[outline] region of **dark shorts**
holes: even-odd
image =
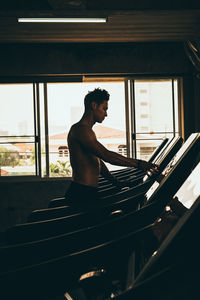
[[[65,196],[68,205],[79,208],[83,208],[85,207],[87,208],[94,207],[96,202],[99,200],[98,192],[98,188],[94,187],[92,187],[76,183],[72,181],[69,188],[66,193]]]

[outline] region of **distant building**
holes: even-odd
[[[68,157],[69,155],[69,153],[68,146],[60,146],[58,147],[59,157]]]
[[[0,130],[0,136],[8,136],[9,132],[4,130]]]
[[[126,136],[125,131],[120,130],[101,125],[95,125],[93,128],[98,140],[108,149],[115,152],[125,156],[127,155]],[[50,162],[55,162],[59,159],[66,159],[69,155],[67,143],[67,133],[61,133],[50,136],[49,145],[50,158]],[[149,140],[143,140],[141,139],[152,138],[151,134],[145,135],[139,134],[138,139],[137,146],[137,157],[143,159],[148,159],[149,155],[153,152],[157,145],[152,144]]]

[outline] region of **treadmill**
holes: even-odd
[[[111,171],[111,175],[112,174],[118,178],[125,176],[130,174],[130,175],[134,173],[140,173],[140,171],[136,168],[127,167],[119,170]],[[149,162],[153,162],[155,159],[163,150],[166,145],[167,144],[172,141],[174,137],[173,137],[169,139],[168,138],[164,138],[160,145],[154,150],[148,161]],[[109,184],[109,181],[104,178],[104,177],[100,175],[99,178],[99,186]]]
[[[187,210],[169,232],[156,251],[150,257],[136,278],[131,281],[126,291],[120,295],[112,298],[118,300],[140,299],[145,295],[150,294],[155,298],[162,294],[161,299],[195,299],[190,297],[199,294],[200,259],[199,255],[200,251],[200,246],[198,240],[200,221],[199,217],[200,213],[200,161],[179,189],[174,195],[173,198],[177,198],[184,205]]]
[[[10,240],[17,240],[17,236],[21,237],[22,239],[31,236],[29,232],[33,232],[37,239],[37,231],[40,237],[46,227],[50,233],[55,231],[55,234],[59,227],[63,230],[66,228],[66,233],[74,230],[85,229],[89,226],[91,226],[91,235],[95,234],[95,230],[104,226],[110,226],[107,231],[106,234],[110,232],[112,233],[110,228],[115,227],[117,231],[122,233],[128,230],[131,231],[152,223],[161,212],[166,203],[163,203],[163,198],[167,197],[167,202],[171,198],[170,194],[170,190],[168,190],[168,197],[165,190],[164,197],[160,192],[160,201],[155,201],[158,197],[156,191],[150,200],[154,199],[155,203],[149,205],[145,205],[138,210],[130,209],[131,206],[147,197],[142,194],[130,197],[129,202],[129,208],[130,212],[128,211],[123,215],[122,207],[127,205],[127,199],[122,200],[122,202],[108,208],[106,207],[104,211],[100,210],[96,212],[75,214],[64,218],[52,220],[52,222],[46,223],[42,222],[41,224],[23,224],[10,229]],[[176,166],[171,167],[179,170],[171,173],[166,181],[161,183],[161,186],[167,186],[172,176],[172,181],[175,179],[176,175],[181,169],[182,165],[186,164],[190,161],[191,166],[195,164],[195,150],[198,149],[200,141],[200,134],[193,134],[185,144],[184,149],[180,149],[177,155],[178,160]],[[183,182],[188,175],[184,173],[180,178],[180,182]],[[179,187],[177,183],[172,187],[176,191]],[[108,224],[112,223],[114,217],[116,222],[111,226]],[[116,212],[121,210],[122,214],[117,214]],[[188,174],[191,171],[188,167]],[[124,225],[121,227],[122,221]],[[102,230],[103,232],[107,230]],[[61,233],[59,228],[59,232]]]

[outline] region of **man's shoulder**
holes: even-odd
[[[71,127],[70,131],[83,130],[89,130],[87,129],[91,130],[91,128],[85,124],[80,123],[82,122],[78,122],[74,124],[71,126]]]
[[[73,124],[69,132],[71,135],[76,136],[78,135],[79,137],[80,135],[81,134],[94,133],[92,129],[92,128],[85,124],[80,123],[82,122],[78,122],[74,124]]]

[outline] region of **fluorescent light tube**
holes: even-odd
[[[106,18],[18,18],[18,22],[35,22],[52,23],[104,23],[106,22]]]

